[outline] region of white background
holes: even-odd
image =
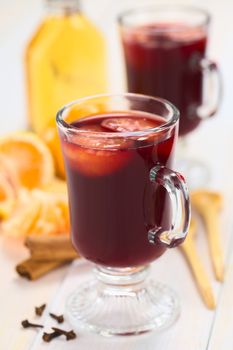
[[[66,343],[61,340],[45,345],[41,343],[41,334],[20,328],[20,320],[28,317],[33,319],[33,307],[47,301],[52,312],[63,311],[65,297],[75,285],[80,283],[89,276],[89,268],[82,269],[79,265],[70,269],[64,268],[52,273],[33,283],[19,278],[14,271],[15,264],[26,257],[26,250],[17,243],[0,238],[0,350],[23,350],[62,349],[82,350],[92,348],[96,350],[207,350],[233,350],[233,314],[232,305],[233,279],[232,232],[232,215],[233,183],[232,179],[233,121],[232,103],[233,99],[233,0],[194,1],[188,0],[183,4],[195,4],[210,10],[213,20],[211,30],[209,49],[209,56],[219,62],[222,71],[224,83],[224,99],[218,115],[205,123],[192,135],[190,153],[200,157],[208,163],[212,171],[212,180],[208,186],[221,190],[225,198],[225,205],[221,220],[222,226],[222,239],[227,266],[226,283],[220,286],[214,279],[204,233],[201,227],[197,238],[197,245],[211,281],[218,304],[217,310],[213,313],[204,307],[196,288],[189,270],[179,250],[170,251],[153,265],[153,275],[173,286],[179,295],[182,303],[182,314],[177,324],[165,333],[137,339],[107,340],[97,337],[87,337],[80,334],[77,341]],[[0,133],[24,127],[26,118],[25,107],[23,69],[23,49],[41,17],[42,5],[40,0],[0,0],[0,82],[1,122]],[[105,32],[109,45],[111,66],[115,68],[111,72],[112,90],[120,91],[123,87],[122,65],[114,19],[115,14],[121,9],[147,3],[153,3],[153,1],[139,0],[83,0],[85,10]],[[43,320],[48,323],[46,314]]]

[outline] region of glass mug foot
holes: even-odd
[[[96,279],[88,282],[79,288],[68,298],[66,306],[66,315],[71,324],[78,330],[91,331],[105,336],[118,335],[122,336],[127,335],[136,335],[152,331],[159,331],[168,327],[174,323],[178,317],[180,312],[180,306],[176,294],[164,284],[156,282],[153,279],[147,278],[149,267],[120,269],[106,269],[97,267],[95,270]]]

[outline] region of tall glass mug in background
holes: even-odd
[[[162,99],[134,94],[122,94],[120,95],[101,95],[80,99],[68,105],[58,112],[57,121],[66,169],[69,197],[73,245],[83,257],[95,264],[95,279],[86,283],[70,296],[67,303],[67,315],[74,327],[79,326],[106,335],[127,335],[162,329],[170,325],[179,315],[179,304],[175,295],[168,287],[147,278],[150,263],[160,257],[166,250],[182,243],[186,236],[189,224],[190,212],[188,193],[183,177],[178,173],[172,170],[177,136],[179,113],[172,104]]]
[[[205,57],[208,40],[208,29],[210,21],[210,16],[206,11],[189,6],[161,5],[155,5],[127,11],[119,16],[119,22],[125,57],[128,87],[128,91],[166,98],[174,104],[180,112],[179,136],[185,136],[198,127],[202,120],[214,115],[218,107],[221,95],[221,88],[219,72],[216,64]]]

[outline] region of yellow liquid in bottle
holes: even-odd
[[[49,16],[43,22],[26,49],[26,73],[28,100],[29,118],[29,124],[32,129],[42,136],[48,135],[48,142],[58,162],[58,166],[60,173],[64,173],[58,139],[51,128],[55,129],[55,119],[57,111],[65,104],[81,97],[106,92],[107,90],[107,68],[105,42],[101,34],[91,22],[84,16],[78,12],[66,14]]]

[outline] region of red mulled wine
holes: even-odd
[[[166,129],[154,129],[167,122],[162,118],[148,113],[131,112],[115,112],[92,116],[76,121],[70,125],[81,131],[68,140],[60,131],[65,162],[69,194],[72,234],[73,244],[83,257],[100,265],[115,267],[128,267],[148,264],[165,252],[165,246],[160,243],[150,244],[148,237],[148,231],[155,227],[161,227],[169,229],[171,225],[171,217],[170,202],[166,190],[161,186],[153,187],[149,178],[151,168],[157,164],[164,165],[168,167],[172,166],[176,135],[176,125]],[[148,127],[152,131],[145,135],[133,133],[133,136],[123,137],[121,133],[148,130]]]
[[[198,116],[197,109],[202,105],[203,87],[203,73],[200,67],[201,60],[205,57],[207,38],[205,30],[201,27],[194,27],[179,23],[164,23],[162,24],[151,24],[129,28],[122,29],[123,43],[126,60],[128,90],[131,92],[141,93],[164,98],[172,102],[180,110],[180,127],[179,131],[180,135],[185,135],[197,127],[202,119]]]

